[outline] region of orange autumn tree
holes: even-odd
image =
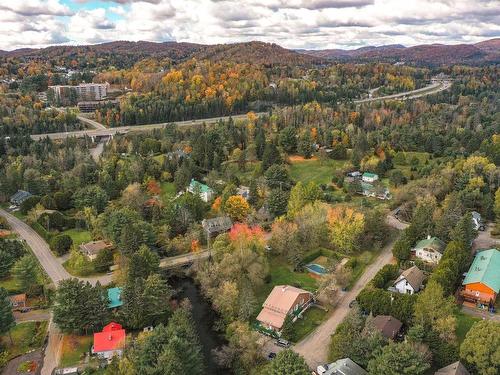
[[[161,187],[160,186],[156,180],[150,179],[147,183],[147,187],[146,187],[149,194],[154,195],[160,195],[161,191]]]
[[[334,207],[329,210],[328,215],[328,226],[331,244],[338,250],[348,253],[352,253],[355,249],[359,239],[364,230],[365,220],[363,214],[349,207],[344,207]]]

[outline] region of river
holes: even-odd
[[[192,306],[192,313],[196,328],[202,348],[202,351],[205,358],[206,371],[205,374],[210,375],[226,375],[230,372],[226,369],[221,369],[213,360],[212,350],[225,344],[226,343],[223,337],[212,328],[218,318],[216,313],[212,308],[210,304],[201,293],[197,286],[191,278],[183,277],[173,277],[169,279],[169,284],[176,290],[178,290],[177,298],[180,300],[187,298],[190,302]]]

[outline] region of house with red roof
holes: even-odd
[[[121,357],[125,348],[126,332],[119,323],[111,322],[103,328],[102,332],[94,333],[94,343],[92,349],[92,353],[103,359],[111,360],[115,356]]]

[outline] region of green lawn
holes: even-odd
[[[80,244],[92,241],[92,236],[90,232],[86,230],[80,229],[70,229],[62,232],[60,233],[69,235],[72,239],[75,246],[79,246]]]
[[[293,332],[289,340],[296,343],[306,336],[318,326],[320,325],[325,318],[328,312],[316,307],[311,307],[303,314],[303,318],[298,320],[293,323]]]
[[[457,320],[456,333],[457,339],[460,345],[463,341],[467,333],[470,329],[474,323],[481,320],[480,318],[471,316],[464,313],[460,311],[458,311],[455,315]]]
[[[329,184],[333,176],[335,170],[341,168],[345,163],[345,161],[329,160],[322,162],[319,160],[306,160],[304,161],[297,161],[292,163],[290,167],[290,173],[292,178],[296,181],[302,181],[303,183],[307,183],[313,181],[319,184]]]
[[[2,287],[7,290],[8,294],[16,294],[21,292],[21,289],[16,279],[12,277],[9,277],[4,279],[0,279],[0,287]]]
[[[318,285],[318,281],[306,272],[297,272],[293,271],[292,267],[288,265],[284,259],[278,257],[270,258],[270,282],[263,285],[257,293],[258,311],[260,311],[261,306],[275,285],[289,285],[294,286],[313,292],[317,291]]]
[[[85,336],[65,335],[63,339],[60,362],[59,365],[61,367],[66,367],[79,364],[84,357],[84,353],[88,352],[92,346],[93,338],[92,336]]]
[[[161,199],[165,202],[174,197],[175,197],[176,193],[177,193],[176,188],[174,183],[168,182],[163,182],[160,184],[161,192]]]
[[[11,343],[8,335],[0,336],[0,343],[8,352],[8,358],[10,359],[25,353],[31,350],[37,349],[41,347],[44,341],[46,335],[48,322],[46,320],[41,322],[29,322],[17,324],[11,331],[12,341],[13,339],[13,346]]]

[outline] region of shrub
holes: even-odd
[[[67,253],[73,244],[73,240],[70,236],[65,234],[61,234],[54,237],[51,242],[51,247],[54,252],[56,252],[57,255],[61,256]]]

